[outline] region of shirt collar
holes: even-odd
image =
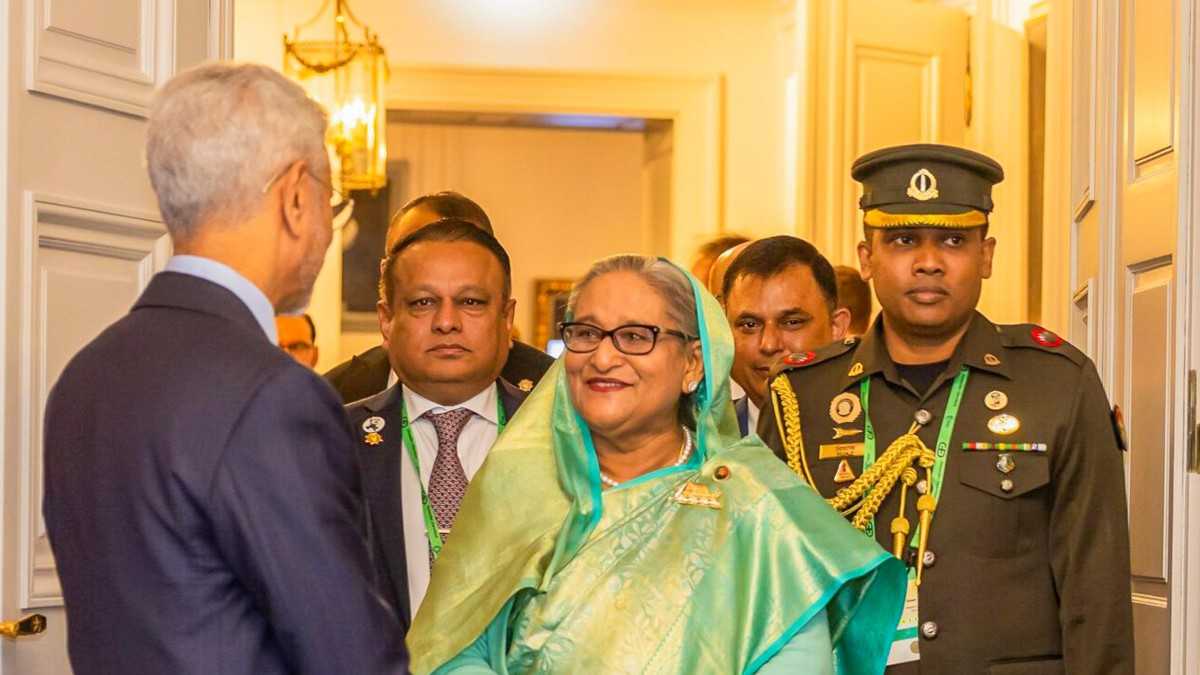
[[[476,415],[495,425],[499,423],[497,415],[497,388],[494,383],[489,385],[472,397],[456,405],[444,406],[429,400],[414,391],[409,387],[402,387],[405,407],[410,419],[415,420],[428,412],[439,413],[461,408],[469,410]]]
[[[274,308],[263,292],[245,277],[227,265],[205,257],[190,255],[173,255],[167,263],[163,271],[185,274],[205,279],[232,292],[250,311],[272,345],[278,342]]]
[[[1007,343],[999,328],[978,312],[974,312],[969,325],[938,382],[947,377],[952,377],[965,365],[974,369],[995,373],[1009,379],[1013,379],[1003,353]],[[883,332],[883,319],[881,314],[864,335],[855,351],[848,370],[844,376],[843,390],[866,377],[879,373],[892,384],[902,385],[902,380],[887,350]],[[940,384],[932,387],[931,391],[937,389]]]

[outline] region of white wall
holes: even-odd
[[[642,222],[642,184],[643,134],[630,132],[401,123],[392,123],[388,130],[390,160],[406,163],[404,194],[396,196],[401,202],[413,196],[446,189],[457,190],[474,198],[488,213],[498,237],[510,255],[513,268],[513,290],[517,303],[517,326],[525,340],[532,340],[535,301],[534,281],[540,278],[577,278],[597,259],[618,253],[651,253],[653,234]],[[344,333],[341,345],[343,358],[379,341],[377,334]]]

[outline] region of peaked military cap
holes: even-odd
[[[864,224],[871,227],[922,227],[967,228],[985,225],[993,206],[991,195],[992,185],[1003,181],[1003,169],[996,161],[982,154],[962,148],[933,144],[913,144],[876,150],[857,159],[851,168],[852,177],[863,185],[863,195],[860,201]]]

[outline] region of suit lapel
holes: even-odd
[[[377,544],[376,549],[382,556],[381,565],[386,572],[390,595],[406,632],[411,619],[401,491],[401,460],[404,449],[399,407],[402,400],[401,387],[397,385],[365,401],[362,406],[371,414],[363,416],[359,423],[375,414],[386,421],[382,442],[376,445],[367,445],[362,428],[354,429],[359,438],[360,457],[364,494],[370,509]]]

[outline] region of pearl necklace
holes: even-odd
[[[685,435],[685,440],[681,448],[678,458],[672,465],[676,467],[683,465],[689,458],[693,450],[693,441],[691,433],[686,427],[681,427]],[[616,481],[601,471],[600,474],[600,479],[603,484],[611,489],[619,486],[620,482]]]

